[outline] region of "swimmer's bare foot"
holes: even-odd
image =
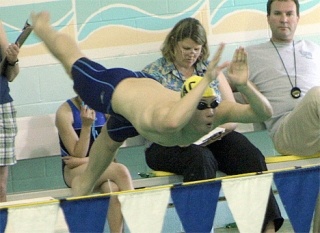
[[[77,176],[73,179],[72,184],[72,192],[73,196],[80,196],[89,195],[92,191],[93,188],[90,187],[90,185],[86,185],[86,184],[85,180],[81,179],[81,176]]]
[[[48,12],[44,11],[39,13],[32,12],[30,18],[31,16],[32,26],[36,35],[40,37],[41,33],[42,30],[46,30],[49,28],[51,28],[50,21],[50,16]]]

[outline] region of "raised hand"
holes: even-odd
[[[220,44],[220,45],[213,58],[209,64],[207,68],[206,75],[204,76],[206,76],[212,81],[216,80],[216,79],[221,71],[223,69],[227,67],[229,63],[228,62],[224,62],[222,65],[218,65],[219,61],[220,63],[221,56],[225,46],[224,44]]]
[[[228,71],[228,77],[230,80],[233,86],[239,86],[246,85],[248,80],[248,73],[247,54],[242,46],[241,48],[236,49],[234,53],[232,62],[229,64]]]
[[[82,124],[85,128],[86,125],[87,127],[91,127],[91,126],[95,120],[96,116],[95,111],[91,109],[86,105],[82,106],[81,105],[81,110],[80,117],[81,115]]]

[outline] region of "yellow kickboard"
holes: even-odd
[[[152,173],[155,177],[170,176],[175,175],[177,174],[169,172],[163,171],[152,171]]]
[[[265,159],[267,164],[274,163],[287,162],[301,160],[311,159],[315,158],[319,158],[319,164],[320,162],[320,153],[317,154],[309,156],[290,155],[284,155],[270,156],[266,156]],[[159,177],[177,175],[174,173],[163,171],[151,171],[153,172],[149,172],[154,176],[152,177]]]
[[[316,158],[320,158],[320,153],[317,154],[308,156],[291,155],[287,155],[269,156],[265,157],[266,162],[267,164],[272,163],[287,162],[291,161],[302,160]]]

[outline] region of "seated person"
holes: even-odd
[[[60,146],[61,146],[62,165],[64,181],[68,187],[72,187],[72,182],[75,177],[83,173],[87,166],[89,158],[89,151],[93,142],[100,132],[101,128],[106,123],[106,116],[100,112],[96,112],[84,105],[80,97],[76,96],[68,100],[59,107],[56,114],[56,126],[58,129]],[[105,170],[95,184],[94,190],[98,192],[105,193],[115,192],[127,190],[132,190],[133,186],[131,176],[127,168],[123,164],[112,162],[109,167]],[[123,228],[123,217],[122,217],[120,204],[116,196],[112,196],[110,199],[110,206],[108,212],[108,220],[111,233],[112,232],[122,232]]]
[[[312,155],[320,153],[320,45],[307,40],[299,39],[294,37],[297,26],[300,18],[299,9],[299,1],[295,0],[286,1],[274,0],[267,1],[267,21],[271,30],[271,38],[267,41],[259,44],[248,46],[246,49],[248,53],[248,62],[251,68],[250,70],[249,79],[256,87],[269,101],[273,108],[273,116],[265,121],[264,123],[272,140],[276,150],[283,155],[294,154],[304,156]],[[290,25],[284,27],[281,25]]]

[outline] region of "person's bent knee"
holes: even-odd
[[[106,193],[119,192],[120,190],[120,189],[117,184],[110,180],[108,180],[104,182],[100,187],[100,192],[102,193]]]
[[[129,171],[127,167],[124,165],[120,163],[115,163],[117,173],[117,177],[121,179],[131,179],[131,176]]]
[[[314,101],[319,104],[320,102],[320,86],[314,86],[316,87],[312,87],[307,93],[305,97],[305,98],[309,98],[312,101]]]

